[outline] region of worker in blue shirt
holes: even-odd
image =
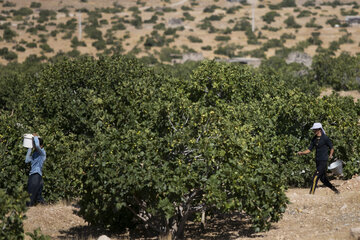
[[[309,148],[303,151],[298,152],[298,155],[305,155],[310,153],[314,148],[316,151],[315,157],[316,159],[316,172],[314,173],[313,180],[311,185],[310,194],[314,194],[316,189],[319,178],[323,183],[324,185],[328,187],[337,194],[339,194],[339,192],[329,181],[326,175],[328,158],[332,159],[334,151],[333,145],[331,141],[327,135],[326,135],[321,123],[314,123],[311,129],[313,130],[314,136],[311,141]]]
[[[43,146],[43,139],[38,137],[38,135],[34,132],[33,137],[34,152],[32,154],[32,148],[28,149],[25,160],[25,163],[31,163],[31,169],[29,174],[28,183],[28,192],[30,195],[30,202],[27,202],[27,206],[33,206],[39,203],[45,204],[45,202],[42,196],[43,181],[42,178],[42,171],[43,165],[46,159],[46,153]]]

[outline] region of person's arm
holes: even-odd
[[[330,150],[329,157],[329,159],[332,159],[333,158],[334,150],[332,142],[330,139],[330,138],[327,137],[326,139],[326,143]]]
[[[30,148],[29,147],[26,155],[25,162],[26,163],[28,163],[32,161],[33,160],[31,155],[32,149]]]
[[[304,155],[309,154],[312,150],[314,146],[314,139],[313,139],[310,144],[309,148],[303,151],[300,151],[296,154],[300,155]]]
[[[39,139],[38,135],[34,133],[33,136],[34,136],[34,140],[35,150],[39,152],[39,154],[43,155],[42,154],[42,150],[40,146]]]
[[[333,158],[334,148],[331,148],[330,150],[329,159],[332,159]]]
[[[303,151],[300,151],[296,154],[301,155],[305,155],[310,153],[311,151],[308,149],[307,149]]]

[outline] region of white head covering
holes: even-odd
[[[312,131],[314,129],[321,129],[324,134],[326,134],[323,128],[321,123],[314,123],[312,127],[311,126]]]

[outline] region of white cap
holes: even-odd
[[[323,128],[321,123],[314,123],[312,127],[311,126],[312,131],[314,129],[321,129],[325,135],[325,132]]]

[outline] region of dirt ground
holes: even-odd
[[[186,235],[187,239],[210,239],[267,240],[311,240],[315,239],[320,240],[351,240],[350,229],[360,227],[360,176],[355,176],[349,180],[332,180],[332,183],[342,192],[338,195],[334,194],[330,189],[323,187],[320,183],[315,195],[308,194],[309,189],[297,188],[288,189],[287,194],[290,202],[285,213],[280,221],[274,225],[270,231],[255,234],[251,232],[248,221],[239,214],[228,215],[208,220],[207,230],[201,231],[198,224],[190,223],[187,228]],[[41,228],[43,234],[49,235],[53,239],[96,239],[101,235],[105,234],[113,239],[141,239],[128,234],[114,234],[97,229],[92,228],[81,218],[74,213],[78,210],[77,206],[73,204],[60,203],[52,205],[31,207],[27,213],[27,218],[24,222],[25,232],[33,232],[34,229]],[[157,239],[149,237],[148,239]]]

